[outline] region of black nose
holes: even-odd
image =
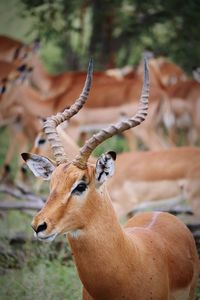
[[[43,223],[39,225],[35,231],[37,233],[41,232],[47,229],[47,225],[46,222],[43,222]]]

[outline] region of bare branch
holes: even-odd
[[[43,198],[34,194],[24,190],[20,187],[18,187],[7,185],[1,185],[0,188],[0,192],[11,195],[11,196],[15,198],[20,199],[28,200],[34,202],[39,202],[43,203],[47,200]]]
[[[1,201],[0,204],[0,209],[3,210],[9,210],[14,209],[23,210],[27,209],[32,210],[39,210],[43,207],[44,203],[39,201],[34,203],[35,202],[21,201]]]

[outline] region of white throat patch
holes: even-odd
[[[70,234],[72,238],[76,239],[80,237],[79,236],[82,234],[82,230],[80,229],[76,229],[78,230],[75,230],[68,233]]]

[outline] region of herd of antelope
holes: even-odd
[[[36,236],[39,240],[52,241],[57,235],[67,234],[79,276],[83,284],[83,300],[97,299],[176,300],[193,300],[199,272],[199,262],[194,240],[186,226],[174,216],[163,212],[140,213],[129,220],[123,228],[119,225],[118,219],[125,216],[140,204],[178,199],[184,195],[197,217],[200,215],[199,199],[200,195],[200,148],[194,146],[200,135],[200,84],[194,79],[190,79],[181,68],[163,57],[145,60],[136,69],[130,68],[109,70],[102,72],[93,71],[93,61],[89,63],[88,72],[68,72],[57,75],[50,75],[44,68],[37,54],[38,42],[28,45],[1,35],[0,40],[1,77],[0,124],[8,127],[11,142],[5,158],[2,176],[8,175],[13,155],[21,156],[35,176],[50,181],[50,195],[43,208],[34,218],[32,224]],[[92,153],[97,146],[114,135],[122,135],[127,141],[130,151],[116,155],[112,148],[96,160]],[[19,172],[16,176],[16,181],[24,179],[25,166],[19,161]],[[185,146],[177,147],[180,128],[184,132]],[[78,145],[83,132],[88,134],[96,132],[86,140],[80,149]],[[148,151],[138,151],[138,139]],[[31,143],[32,148],[28,154]]]

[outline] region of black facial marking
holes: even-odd
[[[13,56],[13,60],[17,59],[19,55],[21,49],[21,45],[20,47],[16,49]]]
[[[106,156],[105,155],[104,161],[107,162],[109,158]]]
[[[3,94],[6,92],[6,86],[2,86],[1,89],[0,93]]]
[[[20,66],[16,69],[18,70],[16,71],[23,72],[26,70],[26,64],[24,64]]]
[[[103,176],[104,171],[103,171],[99,174],[98,179],[99,182],[101,179],[102,174]]]
[[[45,172],[44,175],[47,179],[49,175],[49,173],[47,172]]]

